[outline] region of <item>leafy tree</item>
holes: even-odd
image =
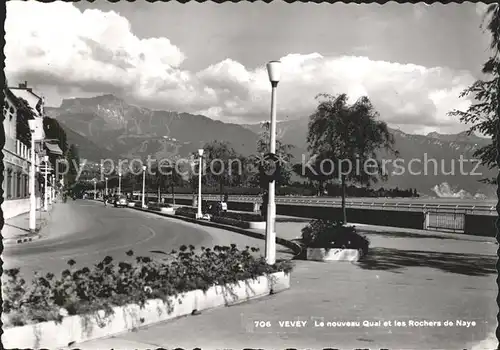
[[[251,184],[259,186],[263,189],[267,189],[267,183],[262,175],[262,173],[266,167],[263,163],[263,159],[264,155],[270,152],[270,122],[265,122],[261,124],[262,129],[257,142],[257,154],[249,157],[248,162],[249,165],[253,165],[253,175],[250,180]],[[284,143],[276,137],[276,154],[280,161],[281,170],[278,178],[275,183],[277,187],[288,185],[290,181],[293,170],[293,165],[291,162],[293,158],[291,151],[295,146]]]
[[[16,136],[20,141],[26,145],[30,146],[31,140],[31,132],[28,120],[36,118],[36,116],[33,110],[29,104],[25,99],[21,98],[13,97],[12,99],[16,105],[17,112],[16,125]]]
[[[376,153],[380,149],[384,149],[390,152],[397,153],[394,149],[394,139],[385,122],[377,120],[379,116],[368,98],[363,96],[352,105],[348,105],[348,97],[345,93],[335,96],[327,94],[320,94],[315,98],[320,100],[316,110],[310,117],[307,140],[309,151],[323,161],[328,160],[333,167],[330,177],[340,179],[342,190],[342,201],[343,223],[347,222],[345,203],[347,181],[363,184],[376,183],[379,178],[387,178]],[[358,164],[366,164],[369,159],[376,169],[357,168]]]
[[[230,184],[232,179],[239,173],[243,172],[243,165],[241,162],[241,157],[228,142],[215,140],[209,143],[204,146],[204,157],[207,182],[219,185],[219,189],[222,201],[224,192],[224,187]]]
[[[43,120],[43,126],[46,138],[49,139],[55,139],[59,141],[57,143],[63,154],[67,154],[69,147],[68,148],[67,136],[65,131],[57,121],[57,120],[46,116]],[[48,153],[51,164],[56,164],[59,156],[54,154]],[[61,168],[62,164],[57,166],[60,166],[58,173],[61,173],[63,169]]]
[[[80,164],[80,160],[77,147],[75,144],[71,144],[66,154],[66,159],[68,163],[68,170],[65,177],[65,184],[68,189],[72,188],[75,184],[77,180],[78,170]]]
[[[293,165],[293,169],[294,173],[303,178],[307,179],[313,183],[318,183],[317,190],[318,195],[323,196],[325,189],[325,184],[331,180],[331,176],[329,175],[332,170],[329,162],[321,162],[324,160],[320,157],[314,156],[305,164],[301,163],[297,163]]]
[[[462,122],[466,124],[471,125],[468,131],[469,133],[478,132],[483,134],[492,138],[492,143],[475,151],[474,156],[481,160],[482,164],[487,166],[491,169],[499,166],[496,162],[497,152],[496,147],[498,122],[499,124],[498,110],[500,75],[500,9],[498,4],[490,4],[487,9],[484,19],[489,18],[485,29],[491,33],[491,43],[492,55],[483,66],[482,71],[488,78],[484,80],[478,80],[461,93],[460,97],[471,97],[475,100],[466,111],[454,110],[449,113],[450,116],[459,117]]]

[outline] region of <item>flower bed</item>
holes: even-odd
[[[356,261],[362,258],[368,254],[370,240],[363,235],[359,234],[354,226],[347,226],[339,222],[328,220],[312,220],[307,226],[302,229],[301,243],[306,249],[307,259],[325,261]]]
[[[114,266],[112,257],[107,257],[93,268],[73,269],[74,261],[69,261],[70,269],[62,272],[61,277],[56,279],[54,275],[36,276],[31,287],[27,288],[17,269],[6,270],[7,281],[3,284],[4,312],[2,316],[4,324],[3,344],[9,348],[54,348],[134,329],[141,326],[189,314],[195,311],[223,305],[229,305],[289,288],[289,276],[292,266],[289,261],[278,262],[274,265],[267,265],[263,257],[258,258],[251,255],[259,249],[247,247],[239,251],[234,244],[228,247],[203,248],[197,255],[193,247],[181,247],[179,253],[155,252],[167,255],[166,259],[156,260],[146,257],[137,257],[134,263],[122,262]],[[134,256],[130,250],[127,255]]]
[[[293,267],[289,261],[281,261],[272,266],[267,264],[263,257],[253,257],[259,249],[247,247],[243,250],[238,250],[235,245],[225,247],[203,248],[198,254],[193,247],[182,246],[179,252],[166,253],[158,252],[168,257],[165,259],[152,259],[148,257],[136,257],[134,262],[121,262],[115,265],[109,256],[92,268],[73,269],[74,260],[69,261],[70,268],[62,272],[59,278],[50,273],[43,276],[36,275],[31,286],[27,287],[25,282],[19,275],[19,269],[5,270],[6,281],[2,285],[4,305],[3,320],[5,328],[48,321],[61,321],[63,316],[85,314],[105,310],[106,314],[111,314],[113,307],[129,304],[143,305],[148,299],[160,299],[166,301],[182,293],[199,289],[204,291],[215,285],[224,285],[281,271],[289,273]],[[126,254],[132,257],[134,252],[130,251]]]

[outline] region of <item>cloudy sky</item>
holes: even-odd
[[[56,3],[20,2],[7,2],[6,35],[6,71],[10,85],[26,80],[46,97],[48,105],[58,106],[64,98],[93,96],[111,92],[133,104],[157,109],[198,113],[223,121],[242,122],[256,122],[269,118],[270,86],[265,69],[265,62],[278,59],[282,61],[282,77],[278,91],[278,119],[296,118],[310,115],[314,110],[317,93],[348,93],[352,100],[362,95],[368,95],[380,113],[382,119],[406,132],[426,133],[432,131],[447,133],[462,131],[465,127],[446,114],[454,108],[465,109],[470,102],[459,98],[459,93],[480,76],[481,65],[488,56],[489,35],[481,29],[484,4],[398,4],[374,5],[257,3],[152,3],[140,2]]]

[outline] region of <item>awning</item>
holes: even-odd
[[[63,154],[62,151],[57,144],[53,144],[47,143],[45,145],[49,152],[55,155],[61,155]]]

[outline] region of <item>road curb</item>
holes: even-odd
[[[265,240],[266,236],[263,234],[251,231],[241,228],[229,225],[222,224],[194,219],[178,215],[173,214],[169,214],[142,208],[134,207],[127,207],[127,208],[146,212],[155,214],[166,217],[173,218],[192,223],[199,224],[197,225],[212,227],[234,232],[254,238]],[[295,256],[299,256],[302,251],[302,247],[294,242],[278,237],[276,237],[276,243],[286,247],[292,250]]]
[[[37,233],[33,234],[27,235],[26,236],[22,236],[18,238],[13,238],[3,239],[2,242],[4,246],[9,245],[13,245],[27,243],[37,240],[41,238],[41,235]]]

